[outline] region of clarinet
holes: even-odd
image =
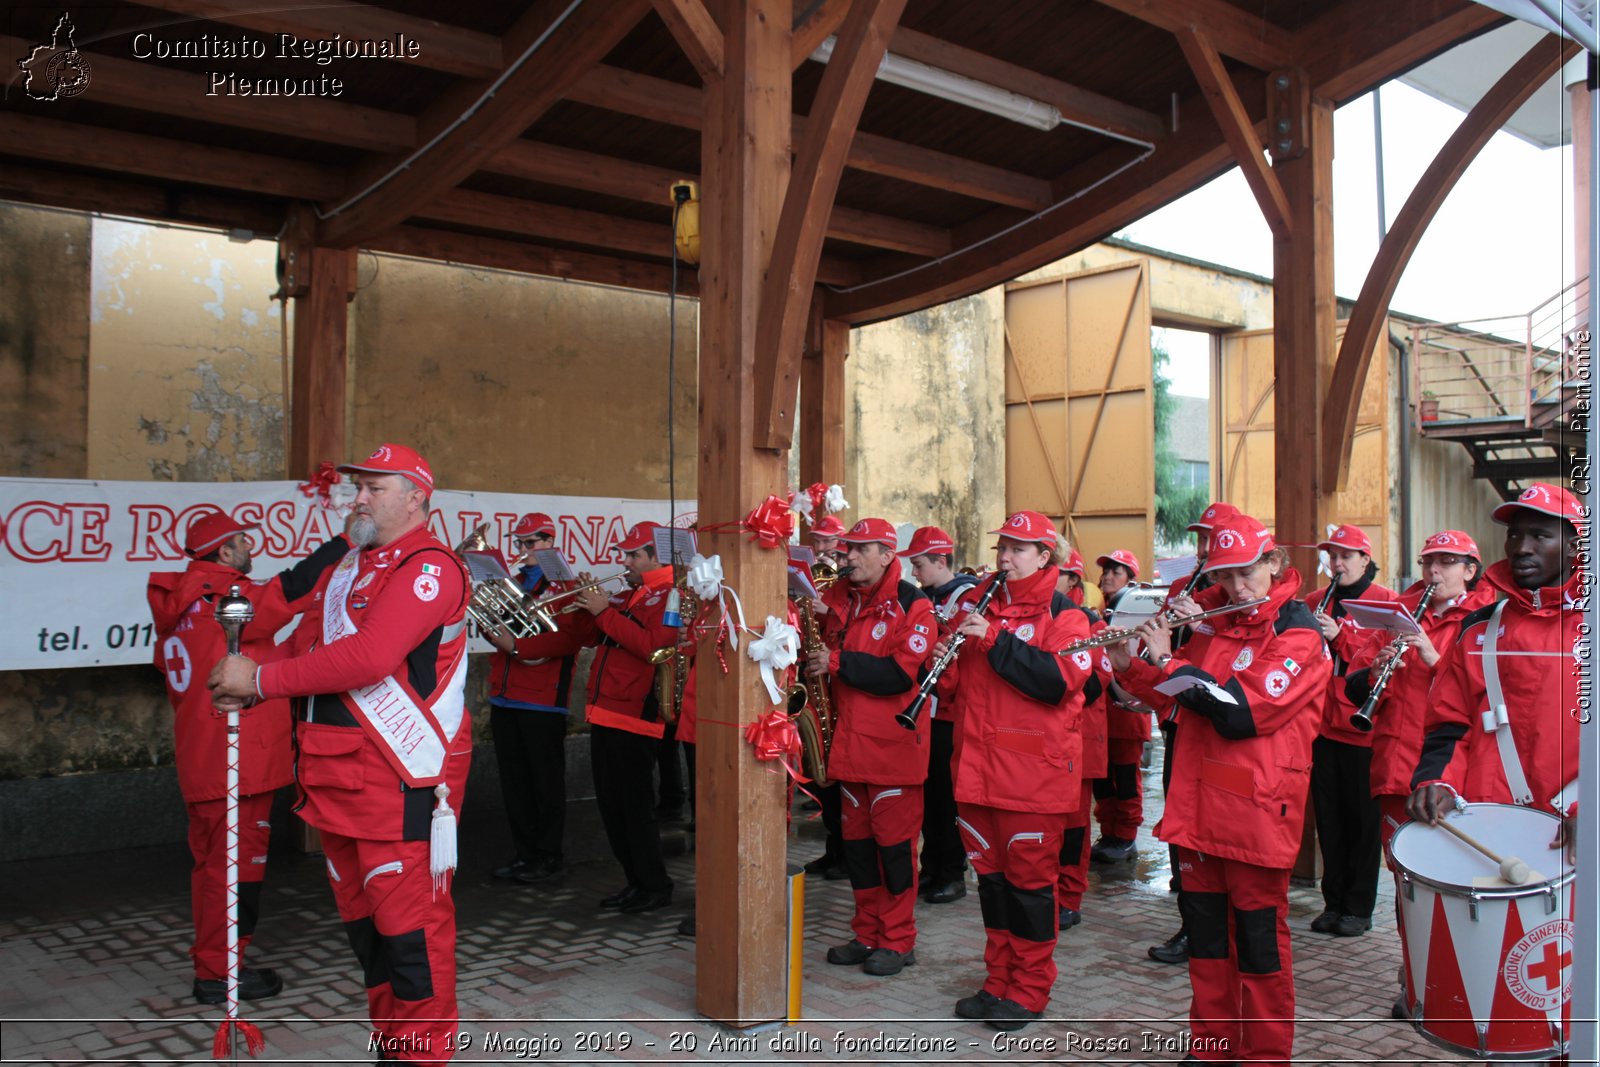
[[[923,707],[933,692],[941,675],[958,654],[968,635],[963,632],[956,632],[947,642],[945,651],[933,664],[921,683],[913,702],[902,712],[896,715],[896,721],[907,730],[915,730]],[[982,615],[998,590],[1005,582],[1009,572],[998,571],[993,583],[985,590],[970,614]]]
[[[1363,732],[1369,732],[1373,729],[1376,706],[1386,686],[1400,663],[1406,647],[1398,639],[1393,643],[1398,646],[1373,683],[1368,697],[1361,707],[1350,716],[1350,726]],[[1436,585],[1430,584],[1425,587],[1413,616],[1413,621],[1419,622],[1424,612],[1431,601]]]

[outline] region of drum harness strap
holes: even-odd
[[[1531,805],[1533,800],[1510,729],[1509,717],[1500,682],[1496,653],[1501,618],[1508,600],[1502,600],[1495,608],[1488,621],[1483,653],[1483,672],[1489,708],[1482,713],[1482,723],[1484,731],[1495,735],[1503,771],[1514,803],[1523,806]]]

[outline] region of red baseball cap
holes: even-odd
[[[533,512],[525,515],[518,521],[512,532],[512,537],[525,538],[540,534],[548,534],[553,536],[556,530],[556,524],[550,516],[544,513]]]
[[[1463,531],[1445,530],[1434,534],[1426,540],[1419,555],[1440,554],[1451,554],[1481,559],[1479,549],[1472,537]]]
[[[1205,573],[1219,569],[1250,566],[1276,547],[1272,534],[1257,519],[1241,513],[1211,530],[1211,554],[1197,573]]]
[[[423,457],[413,449],[403,445],[389,443],[381,445],[362,462],[343,464],[336,469],[343,474],[360,472],[403,475],[413,481],[430,496],[434,488],[434,481],[431,469]]]
[[[898,543],[896,528],[884,518],[863,518],[846,532],[838,536],[841,543],[852,544],[879,543],[893,550],[897,549]]]
[[[1054,550],[1058,547],[1057,531],[1049,519],[1040,513],[1031,511],[1020,511],[1009,516],[1001,528],[991,531],[991,533],[1020,542],[1032,542],[1044,545],[1047,549]]]
[[[1327,538],[1317,543],[1316,548],[1330,551],[1351,550],[1362,552],[1370,557],[1372,553],[1372,547],[1369,537],[1359,527],[1347,524],[1338,526]]]
[[[810,534],[814,537],[838,537],[845,533],[846,529],[841,520],[832,515],[828,515],[813,523]]]
[[[952,537],[944,530],[935,526],[923,526],[914,531],[907,549],[898,554],[903,557],[909,557],[933,553],[946,554],[953,554],[954,546]]]
[[[1508,524],[1515,511],[1519,509],[1532,511],[1565,520],[1575,525],[1588,518],[1580,500],[1567,489],[1546,483],[1535,483],[1523,491],[1515,501],[1503,503],[1494,509],[1492,517],[1497,524]]]
[[[190,556],[199,557],[208,553],[236,534],[261,528],[256,524],[242,525],[223,512],[219,510],[204,514],[191,521],[186,531],[185,550]]]
[[[1071,548],[1068,561],[1064,569],[1069,572],[1077,574],[1081,579],[1084,575],[1085,564],[1082,557],[1076,548]]]
[[[1119,549],[1107,555],[1103,555],[1097,558],[1097,565],[1104,568],[1111,564],[1119,564],[1129,569],[1135,578],[1139,576],[1140,566],[1137,558],[1131,551]]]
[[[617,541],[611,548],[619,551],[626,552],[636,551],[648,545],[654,545],[654,531],[663,525],[657,522],[646,520],[635,524],[629,528],[625,536]]]
[[[1190,531],[1208,531],[1240,514],[1239,510],[1234,506],[1228,503],[1219,501],[1209,505],[1198,519],[1186,527]]]

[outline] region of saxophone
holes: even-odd
[[[802,766],[805,773],[821,787],[828,786],[827,764],[835,723],[828,678],[818,677],[807,684],[797,682],[789,692],[788,712],[795,723],[803,744]],[[800,659],[803,663],[813,651],[825,648],[811,598],[803,596],[796,605],[802,622]],[[837,565],[827,558],[819,558],[812,568],[813,582],[819,592],[838,579]]]
[[[680,581],[676,587],[679,597],[679,615],[684,621],[675,644],[653,651],[649,661],[656,667],[656,691],[662,722],[675,723],[682,713],[687,682],[693,667],[691,653],[698,636],[697,626],[703,603],[689,587],[686,581]]]

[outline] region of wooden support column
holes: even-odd
[[[787,449],[757,449],[755,390],[759,301],[788,182],[792,74],[790,0],[715,0],[711,7],[723,32],[723,75],[708,79],[703,97],[700,401],[699,515],[702,525],[736,522],[771,494],[783,494],[787,473]],[[785,776],[773,764],[758,762],[740,727],[773,707],[755,666],[742,647],[727,655],[727,675],[709,654],[700,659],[697,686],[700,724],[697,751],[696,1007],[703,1015],[739,1028],[785,1018],[787,978],[785,924],[786,876]],[[760,630],[769,615],[784,619],[785,552],[764,548],[737,531],[703,533],[701,551],[722,557],[726,583],[740,592],[749,624]]]
[[[293,301],[292,364],[287,475],[291,479],[309,478],[322,460],[338,463],[348,459],[346,428],[347,339],[348,303],[354,294],[355,250],[318,247],[312,241],[312,213],[297,208],[293,211],[279,251],[284,294]]]
[[[1336,309],[1333,282],[1332,173],[1333,143],[1333,103],[1308,98],[1304,78],[1295,71],[1269,74],[1269,93],[1274,85],[1294,95],[1284,108],[1305,125],[1294,155],[1274,161],[1289,210],[1289,233],[1274,240],[1274,311],[1275,537],[1280,543],[1313,544],[1322,538],[1327,501],[1319,483],[1319,431],[1322,400],[1335,354]],[[1308,807],[1300,854],[1292,872],[1296,878],[1316,878],[1319,857],[1312,813]],[[1308,586],[1316,581],[1316,555],[1314,549],[1292,548],[1289,556]]]
[[[800,480],[802,487],[816,483],[841,484],[845,481],[844,411],[845,407],[844,371],[849,347],[849,325],[823,318],[819,301],[814,304],[802,367],[800,417]]]

